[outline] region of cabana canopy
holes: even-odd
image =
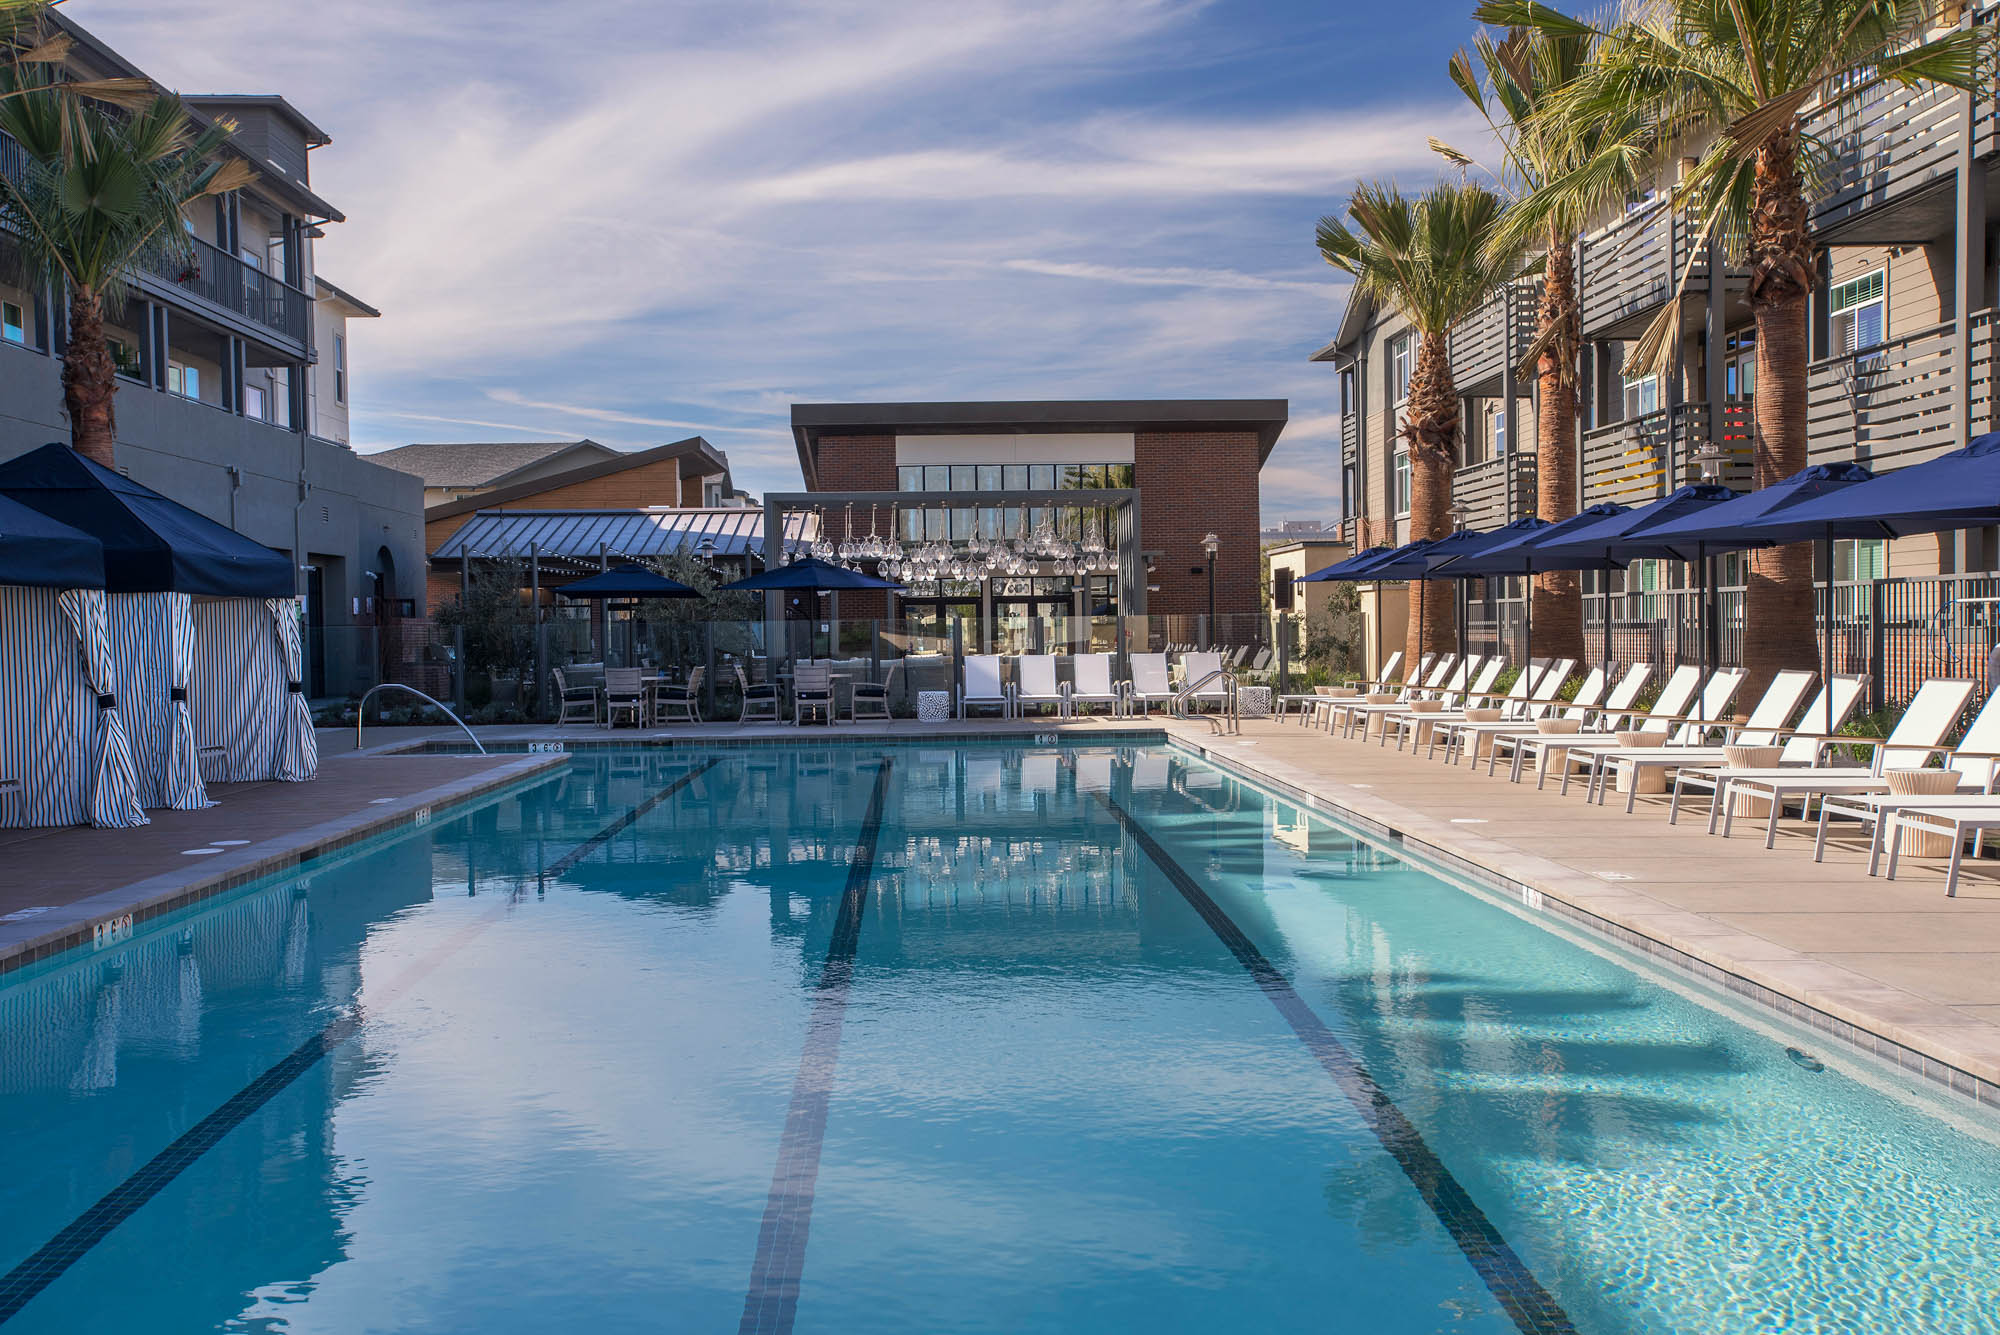
[[[1965,447],[1925,463],[1912,465],[1803,502],[1758,527],[1770,542],[1825,537],[1830,524],[1833,537],[1885,537],[2000,524],[2000,432],[1979,436]]]
[[[1649,531],[1649,540],[1680,546],[1682,559],[1699,559],[1704,552],[1772,544],[1782,540],[1828,537],[1825,523],[1800,525],[1795,518],[1805,503],[1840,493],[1875,478],[1869,468],[1853,463],[1813,465],[1771,485],[1714,506],[1698,509]],[[1876,520],[1849,520],[1837,522],[1832,537],[1880,537],[1882,532]]]
[[[802,591],[900,590],[902,586],[890,581],[822,561],[816,558],[807,558],[722,586],[723,591],[779,590]]]
[[[292,598],[296,590],[296,573],[288,556],[253,541],[156,492],[82,457],[64,444],[52,443],[0,465],[0,493],[93,537],[103,545],[104,587],[114,593],[172,592],[221,597]]]
[[[50,517],[22,503],[0,496],[0,585],[102,589],[105,584],[104,545],[90,535]]]
[[[622,599],[699,598],[703,596],[698,590],[636,564],[626,564],[561,587],[555,591],[565,597],[581,599]]]

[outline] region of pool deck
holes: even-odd
[[[412,819],[419,810],[464,801],[561,763],[561,756],[348,756],[326,757],[316,780],[301,784],[270,782],[212,785],[208,791],[216,805],[201,811],[152,810],[149,825],[124,830],[77,827],[0,829],[0,974],[54,952],[92,941],[106,922],[128,914],[143,919],[234,887]]]
[[[1939,862],[1908,858],[1896,883],[1866,875],[1864,843],[1848,833],[1815,865],[1809,827],[1786,821],[1774,851],[1762,848],[1762,822],[1745,823],[1730,841],[1706,834],[1705,810],[1670,828],[1662,799],[1644,799],[1630,816],[1618,800],[1588,809],[1578,784],[1567,797],[1278,720],[1245,720],[1241,736],[1220,736],[1208,721],[1177,722],[1153,718],[844,724],[830,730],[724,723],[611,732],[595,727],[502,726],[477,729],[486,745],[842,741],[1047,735],[1115,738],[1142,729],[1167,736],[1305,804],[1350,817],[1411,852],[1475,876],[1522,899],[1723,985],[1969,1096],[2000,1106],[2000,863],[1969,861],[1958,899],[1945,899]],[[457,729],[370,728],[358,753],[350,730],[321,729],[322,773],[313,784],[217,785],[218,806],[202,812],[156,811],[143,829],[0,831],[0,972],[90,939],[106,920],[128,912],[144,917],[290,866],[318,853],[414,818],[418,809],[459,802],[562,763],[562,755],[420,754],[424,744],[463,742]],[[248,841],[205,856],[185,852],[223,839]]]
[[[1764,849],[1764,821],[1741,821],[1730,840],[1706,834],[1706,802],[1669,827],[1665,797],[1642,798],[1629,816],[1618,793],[1600,807],[1587,805],[1580,782],[1566,796],[1485,773],[1298,726],[1297,721],[1245,720],[1240,737],[1220,736],[1202,721],[1168,724],[1173,739],[1222,763],[1320,806],[1399,833],[1403,844],[1496,874],[1523,899],[1694,971],[1983,1102],[2000,1102],[2000,866],[1969,859],[1957,899],[1945,898],[1940,861],[1906,858],[1896,882],[1866,874],[1866,842],[1848,822],[1819,865],[1812,861],[1813,828],[1794,819],[1782,822],[1776,848]]]

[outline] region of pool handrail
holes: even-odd
[[[388,682],[375,684],[365,692],[356,710],[356,738],[355,749],[358,753],[362,748],[362,731],[367,700],[377,692],[389,689],[400,689],[417,696],[441,711],[463,730],[481,755],[489,754],[474,733],[451,708],[420,690],[402,683]]]

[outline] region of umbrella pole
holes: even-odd
[[[1525,670],[1532,664],[1532,611],[1533,577],[1531,573],[1524,577],[1524,614],[1525,640],[1523,666]]]
[[[1601,588],[1600,592],[1602,627],[1602,670],[1608,682],[1611,669],[1611,624],[1609,608],[1609,568],[1599,571]]]
[[[1822,650],[1822,694],[1826,701],[1826,711],[1824,717],[1823,735],[1831,735],[1831,719],[1832,639],[1834,631],[1834,597],[1833,530],[1829,523],[1822,540],[1821,551],[1826,580],[1825,629]]]

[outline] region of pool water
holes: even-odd
[[[1474,891],[1450,884],[1196,760],[1161,747],[852,746],[583,751],[556,774],[199,909],[143,924],[134,940],[36,965],[0,987],[0,1327],[23,1332],[1225,1331],[1968,1332],[2000,1330],[2000,1150],[1978,1115]]]

